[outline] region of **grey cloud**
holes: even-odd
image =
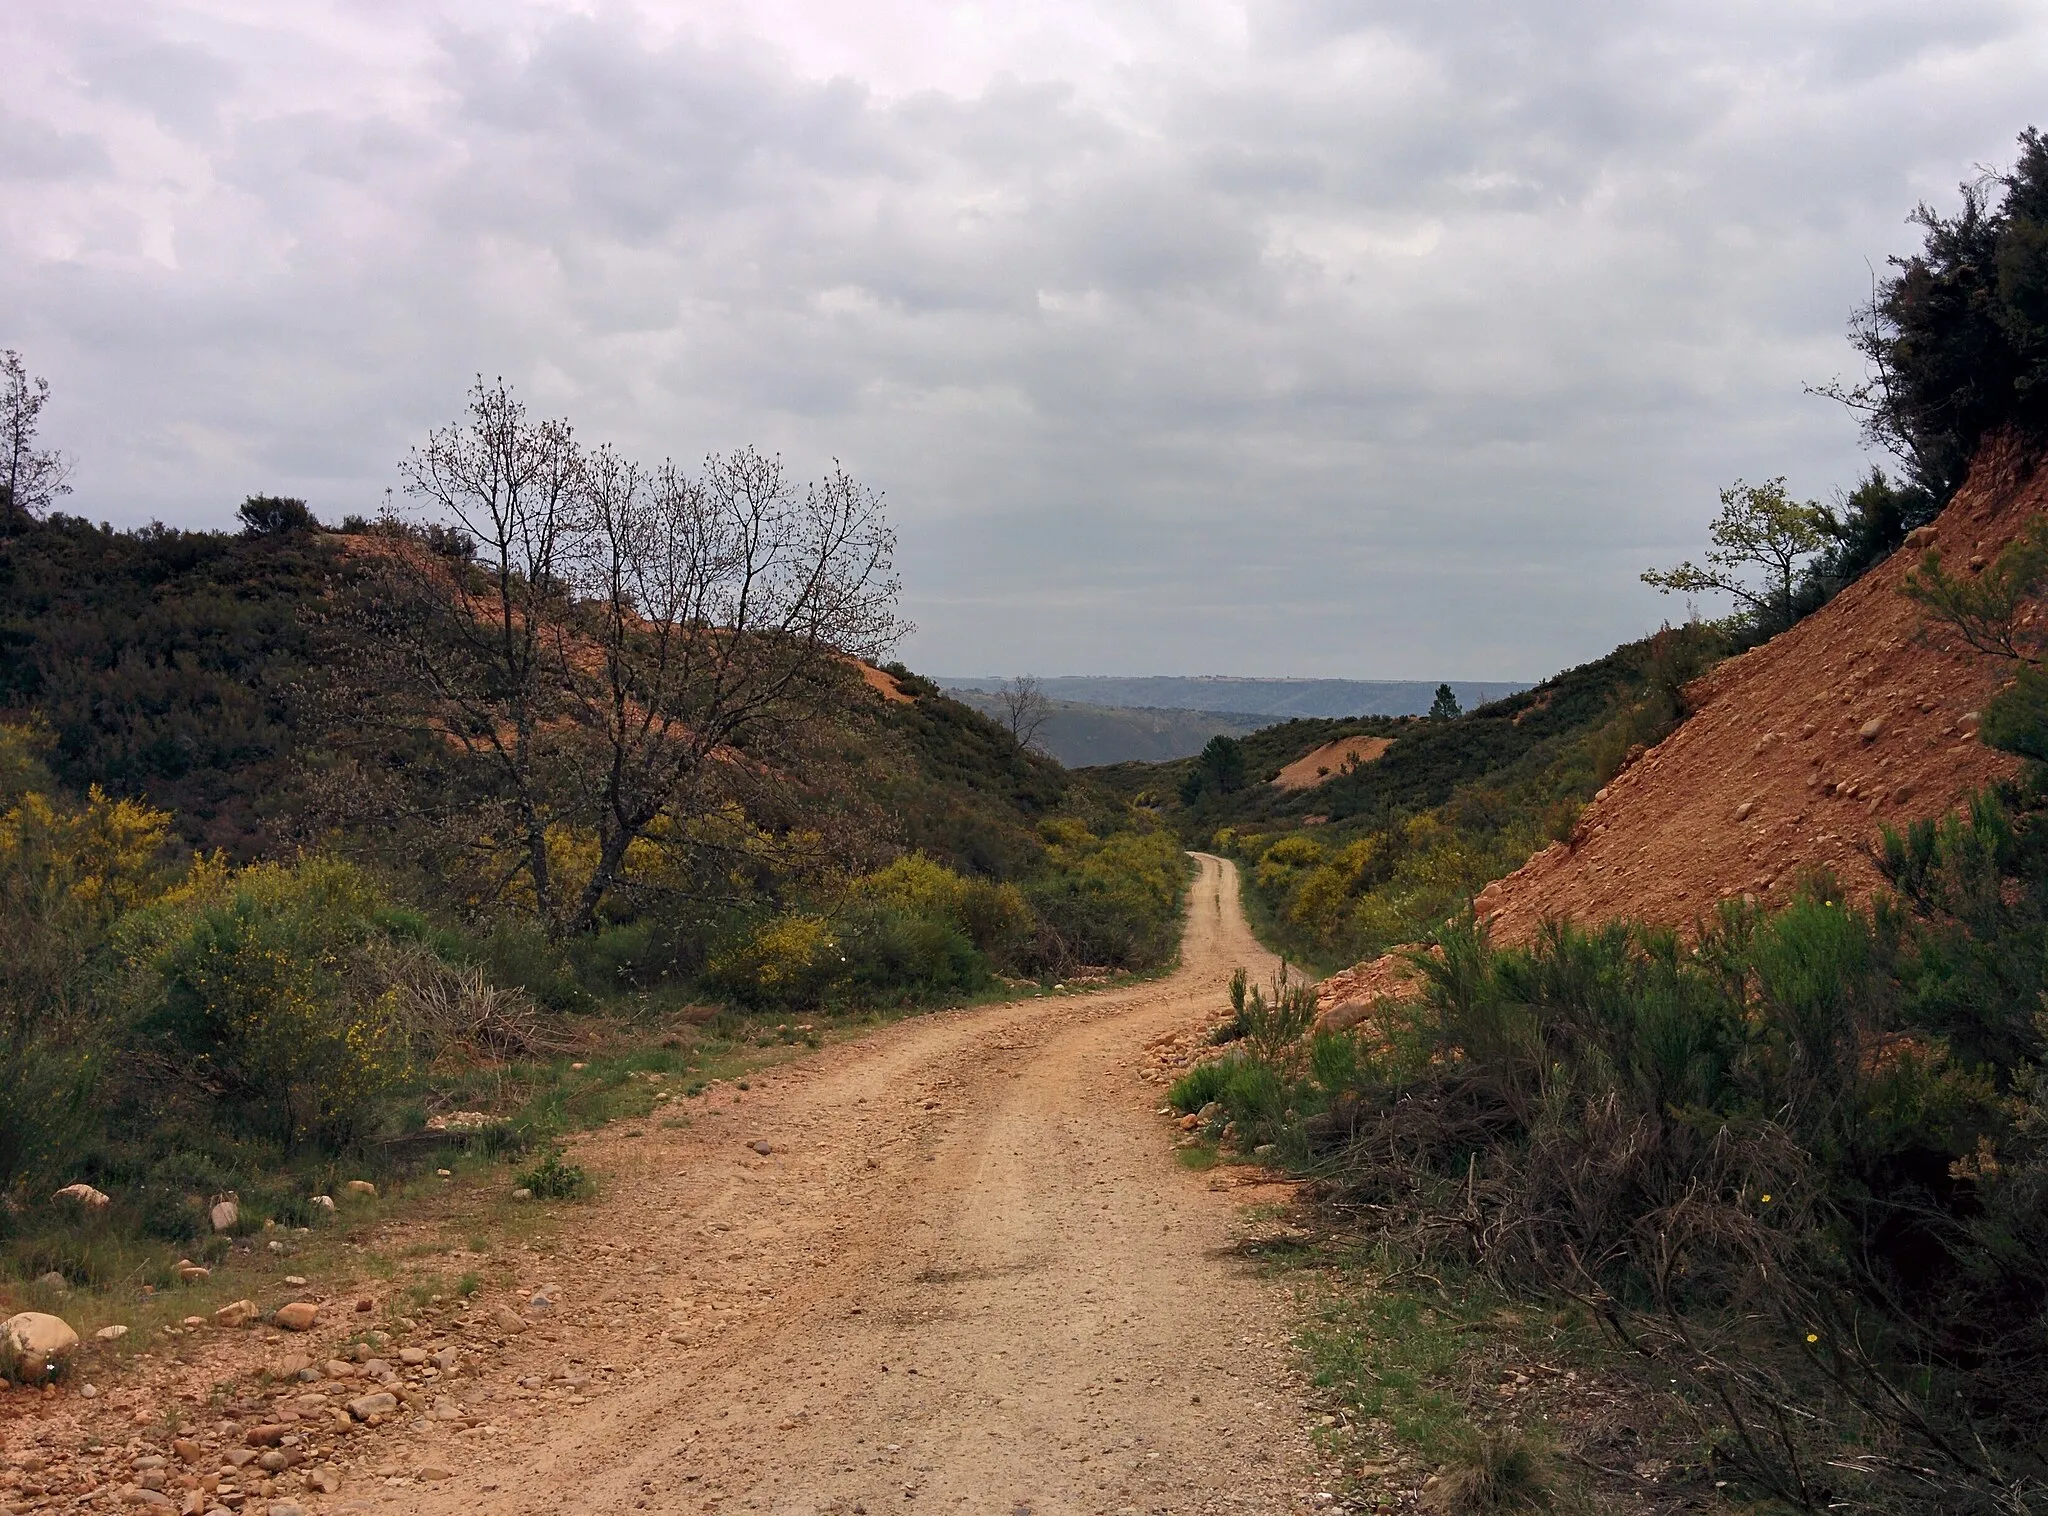
[[[101,178],[110,172],[112,166],[103,143],[89,133],[58,130],[0,108],[0,179],[12,180]]]
[[[1874,260],[1907,244],[1910,203],[2008,148],[2048,68],[2019,66],[2042,22],[2008,5],[1707,8],[1594,0],[1470,5],[1300,3],[1252,5],[1246,52],[1163,51],[1124,68],[884,94],[858,77],[806,77],[769,37],[711,38],[644,27],[621,8],[575,16],[522,7],[498,21],[393,8],[386,95],[347,87],[362,58],[336,55],[337,87],[267,96],[250,65],[270,48],[317,76],[311,34],[212,34],[198,14],[134,12],[125,54],[85,22],[46,21],[43,36],[87,85],[40,77],[19,118],[54,143],[62,181],[39,180],[75,251],[0,258],[0,308],[28,314],[6,335],[59,383],[52,438],[83,459],[77,505],[94,516],[220,520],[253,488],[305,492],[326,515],[373,507],[407,444],[452,413],[472,372],[501,373],[589,435],[680,457],[754,441],[809,469],[836,455],[895,502],[918,662],[930,668],[1534,677],[1680,612],[1634,582],[1643,566],[1693,549],[1719,483],[1786,472],[1806,494],[1848,482],[1860,465],[1853,422],[1799,388],[1850,365],[1841,325]],[[208,170],[176,199],[117,166],[126,108],[203,144]],[[109,230],[117,216],[173,224],[169,258],[141,256]]]

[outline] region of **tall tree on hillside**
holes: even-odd
[[[1181,782],[1180,795],[1185,804],[1194,804],[1206,790],[1226,795],[1242,788],[1247,780],[1248,768],[1242,744],[1227,735],[1219,734],[1210,738]]]
[[[1051,703],[1044,693],[1040,681],[1029,675],[1018,675],[997,690],[997,698],[1004,722],[1019,746],[1030,748],[1035,744],[1038,733],[1051,713]]]
[[[2002,426],[2015,426],[2036,452],[2048,444],[2048,139],[2031,126],[2018,139],[2018,157],[2010,170],[1964,183],[1958,213],[1946,217],[1922,203],[1909,219],[1924,233],[1920,252],[1890,259],[1890,274],[1876,281],[1870,301],[1851,318],[1851,341],[1866,361],[1866,379],[1853,387],[1839,381],[1817,389],[1863,415],[1866,439],[1902,460],[1911,483],[1927,493],[1938,509],[1960,486],[1982,439]]]
[[[1462,714],[1461,706],[1448,683],[1440,683],[1435,693],[1427,718],[1433,721],[1454,719]]]
[[[648,470],[606,448],[586,453],[565,421],[531,419],[505,385],[477,383],[465,421],[436,431],[402,466],[408,493],[439,534],[399,530],[355,645],[374,704],[467,759],[478,786],[459,801],[477,848],[495,859],[494,892],[524,892],[553,932],[587,931],[627,879],[637,843],[689,848],[695,825],[774,768],[785,743],[854,694],[851,659],[876,657],[899,636],[892,546],[879,498],[839,470],[807,486],[790,479],[779,461],[747,450],[709,460],[697,479],[669,463]]]
[[[1752,487],[1740,480],[1720,492],[1721,510],[1708,529],[1714,546],[1706,552],[1707,568],[1687,561],[1671,569],[1645,571],[1640,579],[1667,593],[1723,592],[1735,598],[1768,634],[1782,630],[1796,619],[1795,592],[1802,575],[1829,544],[1829,513],[1816,503],[1791,500],[1782,477]],[[1764,577],[1760,585],[1750,582],[1758,569]]]
[[[628,852],[661,819],[685,826],[717,809],[748,764],[773,763],[803,728],[847,699],[857,687],[851,661],[877,659],[901,636],[893,549],[879,496],[836,467],[821,479],[800,486],[777,459],[747,449],[710,460],[695,480],[668,462],[648,474],[606,449],[588,458],[574,540],[573,582],[583,614],[557,626],[557,668],[575,703],[579,730],[595,733],[603,770],[596,796],[597,863],[568,914],[572,930],[590,928],[602,901],[622,880]],[[601,653],[601,664],[587,668],[591,646]]]
[[[70,460],[54,449],[42,449],[35,446],[41,413],[51,394],[47,378],[29,378],[19,352],[9,348],[0,353],[0,530],[15,530],[22,522],[45,515],[58,497],[69,493]]]

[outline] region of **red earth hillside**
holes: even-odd
[[[1982,451],[1968,481],[1934,525],[1808,618],[1765,644],[1719,665],[1687,690],[1693,713],[1672,735],[1618,774],[1583,813],[1570,844],[1554,844],[1481,893],[1475,907],[1497,943],[1527,942],[1546,917],[1595,921],[1623,916],[1683,928],[1729,895],[1783,901],[1809,867],[1831,868],[1853,898],[1865,898],[1881,881],[1869,852],[1882,824],[1941,814],[1977,788],[2015,772],[2015,761],[1975,741],[1975,714],[2004,676],[1993,659],[1945,649],[1923,633],[1920,609],[1899,592],[1904,573],[1934,545],[1953,569],[1982,565],[2048,506],[2048,471],[2031,472],[2018,448],[2003,444]],[[1338,973],[1319,988],[1331,1020],[1352,1020],[1364,1000],[1400,984],[1404,960],[1391,956]]]

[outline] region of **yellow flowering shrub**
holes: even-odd
[[[124,923],[119,938],[140,985],[139,1031],[178,1060],[187,1081],[215,1092],[252,1127],[291,1146],[305,1141],[340,1142],[359,1134],[379,1100],[408,1074],[407,1044],[395,994],[379,973],[374,955],[384,897],[360,871],[335,859],[315,858],[235,869],[208,860],[163,900]]]

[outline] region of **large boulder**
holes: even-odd
[[[68,1185],[54,1193],[53,1201],[69,1201],[89,1210],[102,1210],[110,1205],[110,1196],[87,1183],[80,1182]]]
[[[16,1314],[0,1324],[0,1373],[21,1384],[40,1385],[57,1376],[80,1345],[77,1333],[60,1317],[33,1311]]]

